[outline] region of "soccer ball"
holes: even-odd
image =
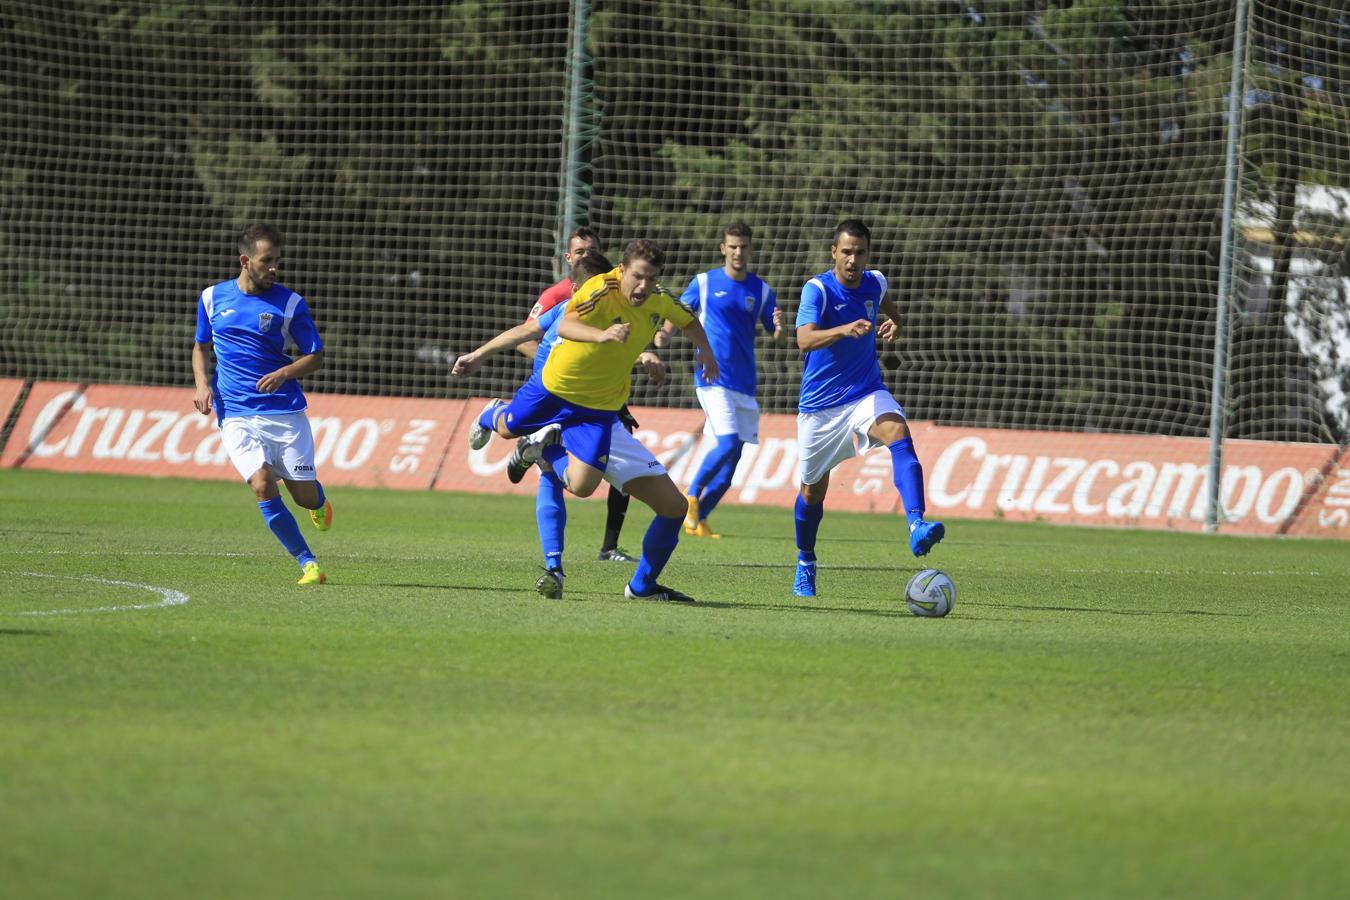
[[[921,571],[912,576],[905,588],[905,600],[908,607],[914,615],[924,617],[941,617],[950,613],[956,598],[956,588],[951,578],[945,573],[939,570],[929,568]]]

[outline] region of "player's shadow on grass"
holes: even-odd
[[[775,563],[719,562],[699,562],[700,566],[717,567],[736,569],[761,569],[778,570],[787,573],[789,581],[795,569],[796,560],[794,556],[790,563],[779,562]],[[844,564],[831,566],[831,571],[846,572],[881,572],[890,573],[896,571],[896,565],[877,565],[873,566]],[[916,561],[915,566],[922,564]]]
[[[472,591],[496,593],[517,590],[515,586],[491,586],[445,583],[436,584],[405,582],[372,582],[364,586],[388,588],[413,589],[420,589],[440,591]]]
[[[47,637],[52,636],[54,632],[49,630],[41,629],[0,628],[0,636],[12,636],[16,637],[27,636],[36,636]]]
[[[959,605],[970,607],[976,607],[995,610],[1020,610],[1058,612],[1090,613],[1126,616],[1188,616],[1250,618],[1250,613],[1223,612],[1200,610],[1173,610],[1088,607],[1079,607],[1059,605],[1011,604],[996,604],[965,601]]]

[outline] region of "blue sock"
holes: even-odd
[[[738,440],[735,449],[727,458],[724,465],[717,472],[700,499],[699,512],[701,518],[706,519],[729,489],[732,484],[736,468],[740,459],[743,444]]]
[[[295,519],[279,496],[258,503],[264,521],[283,546],[297,561],[302,567],[305,563],[316,560],[306,543]]]
[[[703,490],[714,478],[728,462],[733,453],[738,457],[742,442],[736,434],[716,436],[716,443],[703,458],[699,469],[689,487],[688,494],[699,498],[701,503]],[[733,460],[730,465],[733,475],[735,462]]]
[[[498,403],[497,405],[488,407],[480,414],[477,421],[481,426],[496,434],[496,424],[500,417],[506,413],[508,404],[504,403]]]
[[[816,558],[815,549],[817,534],[824,510],[823,502],[815,505],[809,505],[799,493],[794,506],[797,541],[799,552],[799,559],[806,562],[814,562]]]
[[[326,501],[326,494],[321,483],[316,480],[314,483],[318,493],[318,505],[314,508],[320,510],[324,508]]]
[[[567,482],[565,475],[569,459],[566,449],[562,445],[555,444],[544,447],[541,456],[547,462],[562,485],[566,486]]]
[[[910,525],[922,519],[925,511],[925,500],[922,468],[915,452],[912,438],[906,437],[889,445],[893,466],[893,482],[899,493]]]
[[[536,516],[540,542],[544,557],[545,568],[562,570],[562,560],[565,528],[567,516],[562,483],[553,473],[542,473],[540,479],[536,497]]]
[[[641,557],[629,586],[638,594],[649,594],[654,590],[659,576],[677,545],[684,515],[672,517],[655,516],[644,536]]]

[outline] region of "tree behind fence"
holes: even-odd
[[[589,220],[615,255],[629,237],[650,236],[668,247],[667,284],[678,292],[696,272],[715,267],[721,226],[741,219],[755,227],[756,270],[774,286],[791,319],[803,281],[828,267],[830,231],[842,217],[862,217],[873,227],[876,256],[905,312],[903,339],[882,352],[886,377],[912,417],[959,425],[1202,436],[1209,431],[1233,2],[722,2],[595,2],[590,22]],[[445,360],[519,321],[557,271],[572,4],[565,2],[331,4],[16,2],[0,13],[4,274],[0,289],[0,376],[161,385],[191,384],[188,356],[199,289],[235,274],[234,233],[254,220],[278,223],[290,242],[282,280],[308,297],[331,351],[315,390],[437,397],[509,392],[528,372],[523,357],[503,356],[472,381],[450,383]],[[1250,3],[1227,436],[1325,442],[1347,438],[1348,290],[1350,17],[1328,2]],[[795,349],[764,348],[763,408],[792,411],[802,362]],[[675,345],[673,382],[660,390],[640,383],[634,398],[653,405],[693,406],[688,345]]]

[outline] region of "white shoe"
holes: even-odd
[[[472,450],[481,450],[488,443],[493,432],[482,425],[480,421],[476,420],[469,433],[469,444]],[[494,398],[480,411],[479,420],[489,411],[505,405],[503,401]]]

